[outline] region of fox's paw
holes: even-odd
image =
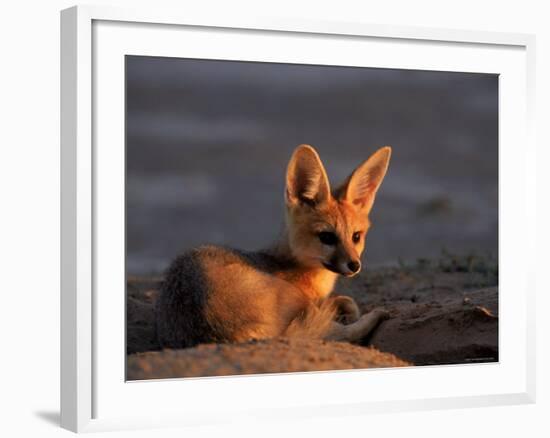
[[[345,296],[338,296],[333,298],[333,302],[337,310],[337,314],[336,321],[342,324],[346,325],[351,324],[357,321],[360,317],[360,312],[358,307],[355,301],[351,297]]]
[[[386,310],[382,308],[376,308],[371,311],[371,312],[367,313],[380,321],[386,320],[390,318],[390,313]]]

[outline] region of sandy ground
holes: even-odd
[[[153,306],[162,277],[129,277],[127,291],[127,343],[128,363],[127,376],[128,380],[174,377],[186,377],[362,368],[485,362],[498,362],[498,270],[496,261],[485,257],[457,257],[446,254],[437,260],[420,259],[414,264],[365,270],[356,278],[341,281],[337,286],[336,293],[353,297],[364,313],[380,305],[391,313],[390,319],[381,323],[372,335],[358,346],[343,343],[284,339],[229,345],[202,345],[191,349],[158,351],[154,330]]]

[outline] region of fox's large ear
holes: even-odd
[[[376,193],[382,182],[388,167],[391,154],[391,147],[385,146],[376,151],[370,158],[357,167],[341,187],[336,191],[336,198],[345,200],[353,204],[366,213],[370,211],[374,202]]]
[[[320,159],[314,148],[308,145],[300,145],[295,150],[291,158],[287,168],[285,198],[287,205],[296,205],[300,203],[304,203],[310,205],[317,205],[326,201],[331,196],[330,192],[330,188],[326,172]]]

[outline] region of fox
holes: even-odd
[[[167,270],[155,306],[156,331],[160,348],[187,348],[206,343],[234,343],[282,337],[296,337],[355,343],[365,338],[390,314],[382,308],[377,308],[361,316],[357,303],[349,296],[332,294],[339,276],[352,277],[361,271],[361,256],[365,247],[365,239],[371,225],[369,215],[379,188],[387,172],[392,151],[390,145],[380,148],[357,167],[341,185],[332,190],[325,169],[317,151],[310,145],[302,144],[295,149],[287,165],[284,197],[285,213],[284,230],[278,240],[268,248],[254,252],[213,245],[200,246],[187,251],[175,258]]]

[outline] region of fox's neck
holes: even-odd
[[[281,266],[286,266],[276,273],[277,276],[291,282],[312,298],[323,299],[333,291],[338,275],[328,270],[321,267],[314,267],[304,266],[299,263],[294,256],[288,241],[288,234],[286,229],[277,243],[271,248],[270,253],[281,262]]]
[[[312,299],[323,299],[329,295],[333,290],[337,279],[337,274],[331,272],[325,269],[309,268],[298,268],[291,270],[282,272],[278,275],[296,286]]]

